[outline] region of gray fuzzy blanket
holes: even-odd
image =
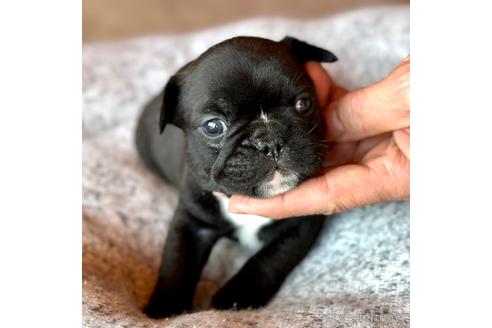
[[[407,7],[388,7],[356,11],[329,18],[306,22],[267,18],[246,21],[186,35],[148,37],[120,42],[85,45],[83,50],[83,327],[409,327],[409,203],[393,203],[357,209],[338,215],[324,231],[311,253],[290,275],[272,302],[262,309],[239,311],[217,311],[208,309],[209,296],[243,263],[247,253],[231,242],[223,241],[215,248],[198,287],[194,312],[158,321],[149,319],[140,312],[149,297],[156,279],[160,256],[170,220],[177,202],[177,192],[146,169],[137,157],[133,143],[133,132],[137,116],[144,103],[160,90],[173,72],[212,45],[229,37],[240,35],[253,35],[277,39],[291,35],[332,50],[341,60],[328,68],[338,83],[350,88],[362,86],[380,79],[409,52],[409,12]]]

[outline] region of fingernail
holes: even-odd
[[[227,198],[227,197],[224,193],[216,191],[213,191],[212,194],[217,197],[220,197]]]

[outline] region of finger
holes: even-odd
[[[324,167],[339,166],[351,162],[353,158],[354,153],[357,147],[357,142],[344,142],[332,144],[326,154],[323,164]]]
[[[375,155],[374,149],[377,145],[386,141],[385,144],[389,143],[391,139],[391,134],[385,133],[359,141],[332,143],[327,152],[323,163],[323,167],[329,167],[338,166],[350,163],[363,163],[364,156],[370,151],[372,155]]]
[[[331,89],[328,102],[329,104],[333,102],[338,100],[344,96],[348,93],[348,90],[343,87],[333,84]]]
[[[409,126],[409,75],[410,63],[409,60],[403,62],[396,68],[383,80],[367,87],[350,92],[332,104],[327,108],[324,116],[326,120],[327,130],[327,136],[329,140],[344,141],[358,140],[379,134],[391,131],[405,128]]]
[[[368,160],[367,155],[369,158],[381,157],[385,155],[388,148],[392,143],[391,133],[385,133],[372,137],[366,138],[358,142],[353,154],[352,161],[355,163],[364,163]]]
[[[381,178],[366,166],[358,165],[346,165],[332,170],[321,176],[309,179],[296,188],[286,193],[271,198],[260,199],[234,195],[230,198],[229,211],[237,213],[248,213],[276,219],[315,214],[329,214],[369,204],[393,199],[399,195],[392,194],[390,186],[392,181],[388,183],[381,183]]]
[[[291,217],[325,212],[324,204],[326,203],[325,195],[327,195],[322,177],[316,177],[308,180],[292,190],[288,192],[271,198],[261,199],[235,195],[230,198],[229,207],[229,211],[236,213],[244,213],[253,214],[275,219]]]
[[[409,160],[410,158],[410,128],[406,128],[408,129],[398,130],[393,132],[393,134],[396,144]]]
[[[320,63],[313,61],[309,61],[304,66],[306,71],[310,77],[313,82],[320,105],[323,109],[328,103],[329,97],[333,83],[327,71],[322,67]]]

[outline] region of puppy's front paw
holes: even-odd
[[[268,302],[275,292],[274,289],[252,283],[239,283],[239,281],[230,281],[212,297],[212,307],[219,309],[238,309],[255,308],[263,306],[268,303]]]
[[[152,297],[150,301],[144,310],[144,313],[151,318],[155,319],[159,319],[182,313],[185,309],[176,302],[169,301],[165,299]]]

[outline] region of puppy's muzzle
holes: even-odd
[[[260,124],[256,125],[247,142],[254,148],[260,152],[266,155],[268,158],[277,162],[279,161],[283,153],[285,144],[285,140],[284,136],[285,134],[284,129],[280,123],[276,122],[269,122],[266,124]]]

